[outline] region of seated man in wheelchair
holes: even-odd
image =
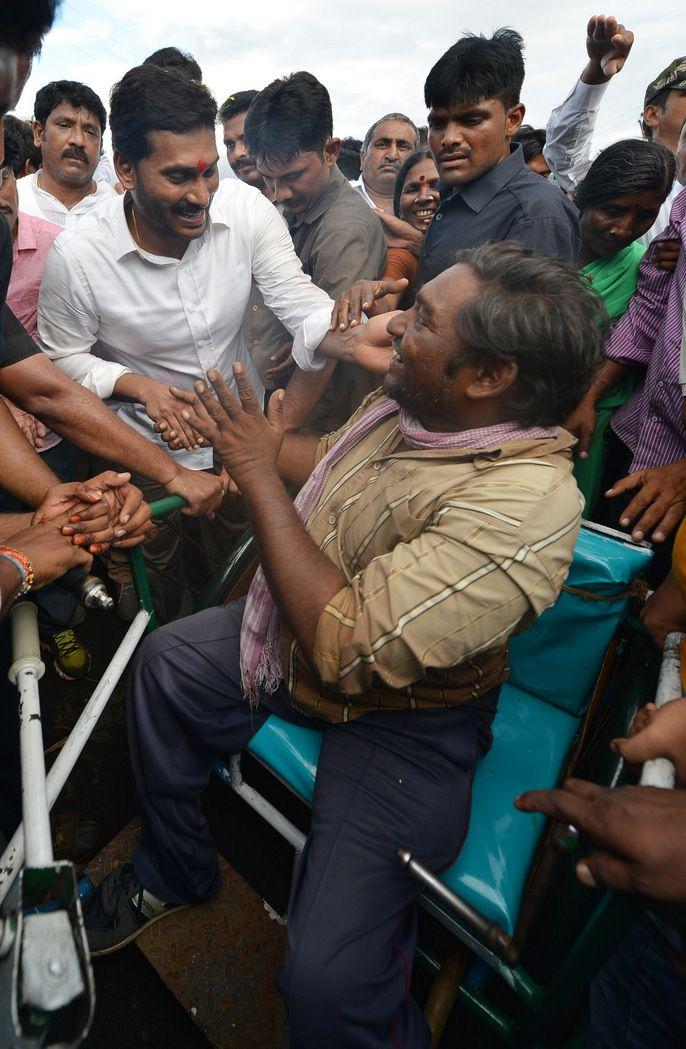
[[[473,249],[421,290],[412,310],[370,320],[365,341],[387,348],[384,382],[340,431],[322,439],[281,432],[281,396],[273,395],[267,420],[240,364],[234,367],[241,403],[216,373],[209,373],[218,401],[200,384],[186,396],[186,419],[209,441],[246,500],[261,562],[247,599],[205,611],[158,630],[138,651],[129,688],[129,725],[132,760],[145,832],[132,863],[112,873],[83,904],[92,954],[106,954],[133,940],[149,923],[214,894],[220,882],[215,852],[200,802],[214,756],[239,752],[272,714],[323,730],[310,834],[295,875],[288,917],[288,946],[279,979],[294,1044],[300,1047],[429,1047],[429,1028],[407,991],[415,946],[419,884],[400,868],[395,855],[400,845],[435,872],[453,862],[467,832],[474,767],[490,746],[490,727],[507,669],[508,638],[555,602],[570,565],[581,514],[581,499],[572,475],[572,437],[559,427],[592,381],[603,338],[593,300],[572,268],[510,242]],[[294,507],[282,482],[303,485]]]

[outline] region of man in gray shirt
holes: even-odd
[[[283,205],[283,214],[305,273],[334,299],[353,283],[363,279],[376,280],[385,273],[386,251],[382,225],[365,202],[336,167],[341,141],[333,136],[333,120],[328,90],[310,73],[300,72],[270,84],[252,101],[244,126],[246,148],[268,185],[273,189],[275,203]],[[379,381],[357,365],[338,362],[321,399],[307,421],[307,432],[324,433],[336,429],[345,422]]]

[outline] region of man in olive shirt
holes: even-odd
[[[305,273],[334,299],[358,279],[376,280],[383,275],[387,258],[381,222],[336,167],[341,141],[333,136],[333,120],[328,90],[310,73],[300,72],[270,84],[254,99],[246,116],[244,130],[246,147],[268,185],[273,189],[275,202],[283,206],[283,213]],[[338,362],[318,404],[307,420],[306,431],[321,434],[339,428],[379,382],[358,365]]]

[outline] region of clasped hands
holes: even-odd
[[[87,481],[58,484],[48,490],[43,502],[32,517],[32,527],[48,523],[58,526],[63,536],[71,539],[72,544],[87,549],[92,555],[103,552],[109,547],[126,548],[133,547],[149,539],[154,528],[151,524],[151,512],[139,489],[130,483],[130,474],[107,470]]]

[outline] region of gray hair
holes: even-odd
[[[393,112],[385,115],[380,118],[370,127],[365,136],[361,151],[366,152],[371,144],[374,134],[379,125],[386,121],[391,120],[400,121],[405,123],[412,127],[415,135],[415,148],[419,147],[419,131],[415,124],[407,115],[397,112]]]
[[[602,301],[579,276],[576,268],[556,258],[542,256],[515,242],[500,242],[458,252],[454,261],[469,266],[481,287],[481,294],[463,303],[454,320],[461,344],[458,364],[468,361],[513,361],[518,367],[518,380],[503,402],[509,418],[528,426],[550,426],[563,424],[585,395],[602,360],[603,337],[608,321]]]

